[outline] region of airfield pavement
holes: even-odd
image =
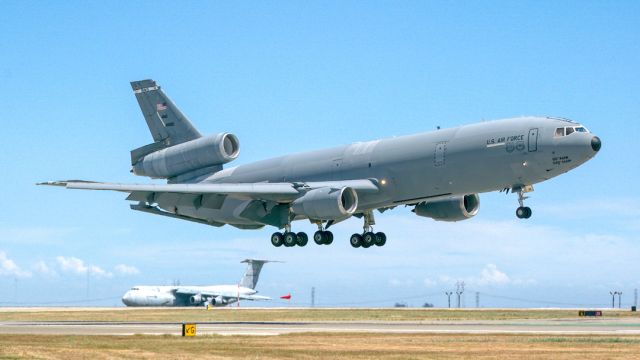
[[[409,357],[428,358],[469,357],[513,358],[518,357],[537,358],[640,358],[640,316],[636,313],[603,309],[603,317],[578,317],[578,309],[473,309],[385,309],[217,308],[209,311],[196,308],[0,308],[0,358],[45,358],[82,357],[117,358],[122,356],[148,358],[162,354],[175,358],[194,356],[208,358],[232,357],[247,358],[405,358]],[[197,323],[197,337],[189,348],[181,336],[182,323]],[[273,345],[272,351],[264,350]]]

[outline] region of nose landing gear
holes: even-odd
[[[527,219],[531,217],[532,213],[531,208],[524,206],[524,200],[528,198],[527,196],[524,196],[525,193],[533,191],[533,187],[530,185],[526,186],[520,186],[512,188],[511,192],[517,192],[518,196],[518,201],[520,206],[516,210],[516,214],[517,218],[522,219]]]

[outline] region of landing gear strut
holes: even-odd
[[[525,193],[533,191],[533,186],[520,186],[522,187],[513,188],[511,192],[517,192],[518,196],[519,207],[516,210],[516,214],[517,218],[522,219],[527,219],[531,217],[532,213],[531,208],[524,206],[524,200],[528,198],[527,196],[524,196]]]
[[[364,222],[363,231],[362,235],[357,233],[353,234],[350,238],[350,243],[352,247],[357,248],[361,247],[368,248],[374,245],[383,246],[386,242],[386,235],[382,232],[373,233],[373,226],[375,222],[374,216],[372,211],[368,211],[363,214]]]

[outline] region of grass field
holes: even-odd
[[[531,335],[446,335],[424,334],[362,334],[306,333],[274,336],[200,336],[193,338],[184,338],[176,336],[29,336],[7,335],[0,336],[0,359],[73,359],[77,358],[108,359],[132,358],[211,359],[233,358],[252,359],[428,359],[468,358],[473,359],[625,359],[640,358],[640,336],[553,336]]]
[[[155,322],[250,321],[425,321],[448,320],[481,320],[573,319],[578,318],[578,310],[554,310],[542,309],[538,310],[470,309],[413,309],[409,308],[397,309],[296,309],[286,308],[272,309],[238,308],[231,307],[208,310],[202,308],[94,308],[72,309],[59,308],[49,309],[0,309],[0,321],[55,321],[76,320],[80,321]],[[639,313],[627,311],[605,310],[602,318],[640,317]]]

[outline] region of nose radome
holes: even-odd
[[[594,151],[598,152],[601,148],[601,141],[598,136],[594,136],[591,141],[591,146]]]

